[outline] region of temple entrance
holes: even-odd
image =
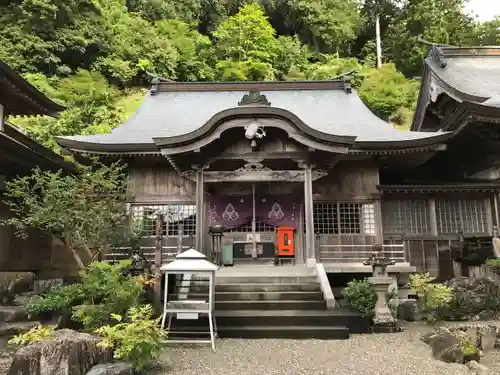
[[[211,190],[211,194],[207,197],[208,205],[208,226],[221,225],[225,228],[223,240],[223,246],[227,252],[228,247],[232,248],[233,264],[250,263],[271,263],[275,261],[277,242],[276,228],[286,226],[298,228],[300,195],[296,194],[293,188],[285,188],[285,183],[275,182],[273,183],[230,183],[220,184]],[[292,184],[293,187],[300,187],[300,184]]]

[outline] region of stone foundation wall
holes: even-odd
[[[16,236],[12,227],[6,226],[0,226],[0,271],[31,271],[35,273],[38,278],[47,279],[74,276],[78,271],[74,260],[71,254],[60,241],[36,229],[30,230],[26,239],[23,239]],[[10,213],[8,208],[4,203],[0,201],[0,219],[5,219],[9,217]]]

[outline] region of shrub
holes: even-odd
[[[111,318],[118,324],[102,326],[94,331],[103,338],[99,346],[113,349],[115,359],[130,361],[136,370],[142,370],[155,358],[159,355],[161,347],[161,341],[165,336],[165,332],[160,328],[159,323],[160,318],[156,319],[152,319],[152,309],[151,305],[142,305],[144,306],[130,308],[125,317],[118,314],[111,314]]]
[[[73,319],[83,324],[87,330],[92,330],[109,321],[109,317],[113,314],[124,315],[130,307],[139,306],[144,292],[143,286],[138,282],[136,278],[126,274],[126,272],[131,265],[131,261],[125,260],[115,265],[111,265],[104,262],[97,262],[90,264],[82,278],[82,287],[85,298],[82,304],[74,309]]]
[[[67,286],[57,287],[51,290],[39,300],[30,302],[27,307],[28,313],[39,314],[46,312],[72,312],[72,319],[82,324],[86,330],[92,330],[109,321],[110,314],[125,314],[129,308],[140,305],[144,292],[143,283],[145,279],[141,277],[137,278],[126,274],[132,262],[125,260],[115,265],[111,265],[104,262],[92,262],[82,274],[81,282]]]
[[[33,344],[53,335],[54,331],[54,326],[49,326],[37,325],[28,331],[24,333],[19,334],[11,338],[8,342],[9,345],[21,346]]]
[[[477,354],[478,354],[478,348],[474,345],[470,336],[465,336],[461,337],[460,342],[461,348],[464,356],[473,356]]]
[[[492,271],[496,273],[500,273],[500,258],[494,258],[492,259],[488,259],[486,264]]]
[[[365,317],[372,317],[376,302],[377,298],[372,286],[367,279],[362,280],[353,280],[348,283],[346,288],[342,289],[342,294],[345,300],[347,306],[360,313]]]
[[[436,278],[431,277],[429,273],[410,275],[410,288],[416,292],[419,299],[419,304],[422,312],[426,320],[430,322],[436,321],[439,317],[438,309],[448,306],[453,301],[453,294],[451,288],[443,284],[433,282]]]
[[[46,313],[62,313],[67,311],[71,311],[72,307],[82,301],[84,297],[84,293],[81,284],[72,284],[70,285],[53,287],[37,301],[29,301],[26,307],[27,313],[39,316],[39,315]]]

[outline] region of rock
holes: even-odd
[[[0,337],[4,337],[8,339],[14,336],[28,331],[35,327],[39,324],[38,322],[28,321],[21,322],[5,323],[0,325]]]
[[[488,368],[483,365],[482,365],[476,361],[469,361],[471,362],[467,362],[466,365],[470,371],[477,375],[487,375],[490,373],[489,372]]]
[[[477,328],[477,330],[479,341],[479,347],[485,352],[491,351],[491,350],[495,349],[497,339],[497,335],[499,334],[497,327],[489,325],[490,326],[482,326]]]
[[[487,278],[456,278],[446,282],[445,285],[451,287],[454,297],[452,302],[448,307],[439,309],[439,313],[442,318],[446,320],[468,320],[472,319],[479,320],[489,320],[492,316],[496,316],[494,312],[500,310],[500,284]]]
[[[84,375],[94,366],[100,363],[110,362],[112,355],[112,351],[108,349],[104,349],[97,346],[100,341],[100,339],[91,335],[66,329],[55,332],[53,336],[37,343],[20,348],[14,355],[13,361],[7,375]]]
[[[469,337],[473,345],[474,345],[479,349],[484,352],[488,352],[495,349],[498,339],[500,336],[500,328],[494,325],[478,322],[471,322],[467,323],[462,323],[457,327],[449,328],[450,332],[454,332],[458,331],[466,333]]]
[[[418,307],[418,301],[414,299],[408,299],[406,300],[401,300],[397,308],[397,318],[403,320],[410,322],[417,321],[421,319]]]
[[[4,306],[0,305],[0,323],[6,323],[24,321],[28,320],[28,315],[25,308],[22,306]]]
[[[451,363],[463,363],[464,359],[461,342],[461,335],[448,329],[440,329],[422,337],[422,341],[427,344],[432,348],[432,353],[435,358],[444,362]]]
[[[32,290],[35,276],[32,272],[0,272],[0,304],[11,304],[14,302],[16,294],[26,292]]]
[[[133,375],[134,371],[132,365],[124,362],[118,362],[120,363],[115,363],[101,364],[93,367],[86,375]]]

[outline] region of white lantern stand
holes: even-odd
[[[217,328],[214,314],[215,298],[215,272],[218,268],[216,265],[206,260],[206,256],[202,254],[194,249],[190,249],[176,256],[176,260],[161,267],[161,271],[165,274],[165,286],[164,291],[163,314],[161,324],[162,330],[165,326],[166,318],[168,314],[167,333],[169,332],[173,315],[176,314],[178,319],[199,319],[200,314],[208,314],[210,336],[210,341],[198,339],[188,340],[168,340],[167,338],[168,343],[210,343],[214,351],[215,349],[215,339],[217,335]],[[185,299],[173,301],[168,300],[168,274],[194,274],[208,276],[209,280],[208,300],[195,300]]]

